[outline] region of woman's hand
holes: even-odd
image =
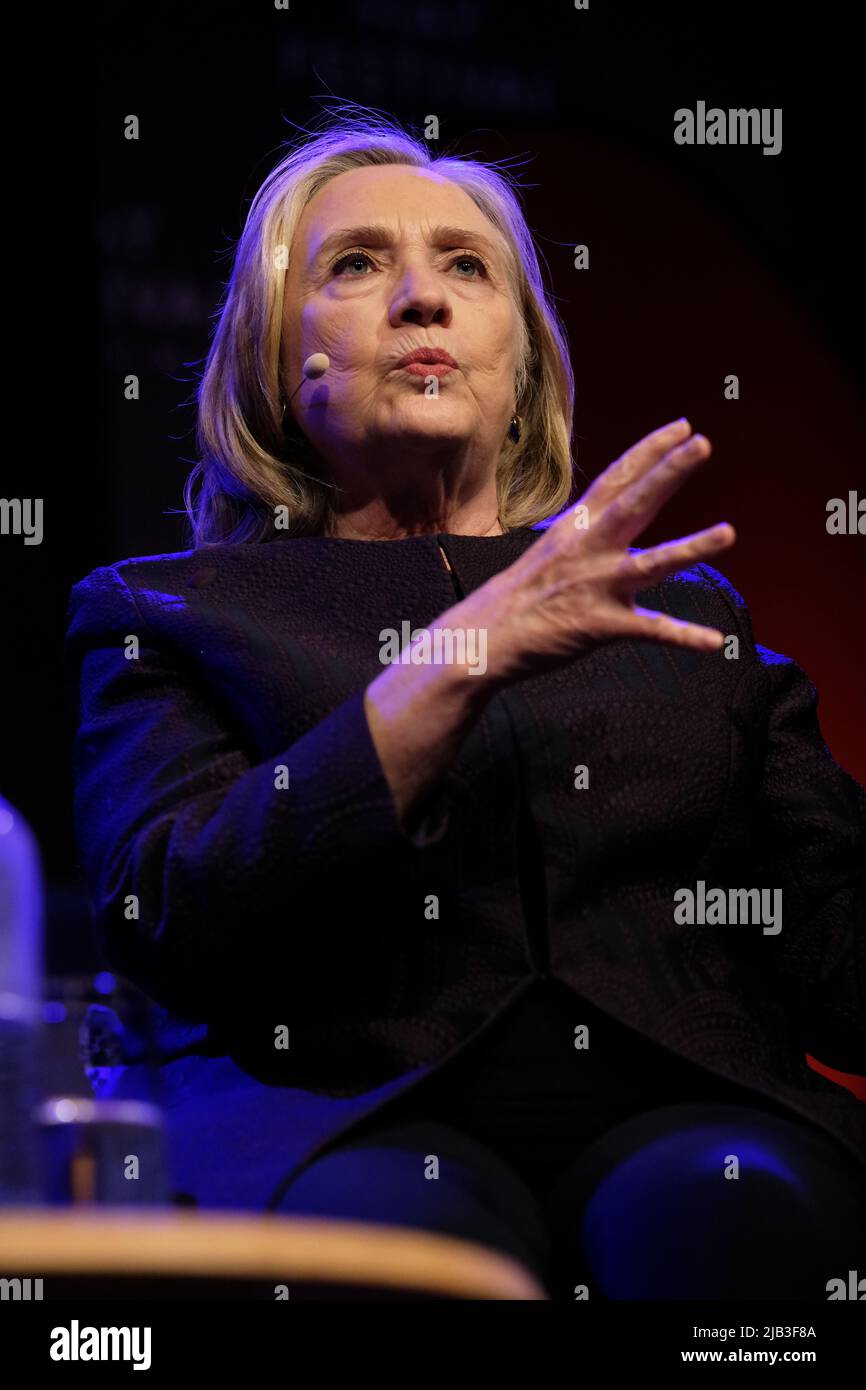
[[[371,735],[405,828],[449,769],[469,729],[499,688],[568,662],[599,645],[620,638],[650,639],[707,651],[720,649],[724,640],[722,633],[634,606],[634,594],[732,545],[736,536],[726,523],[633,556],[627,546],[647,527],[671,495],[710,454],[709,442],[680,420],[650,434],[617,460],[592,485],[577,504],[556,521],[518,560],[437,618],[430,628],[486,630],[485,670],[454,665],[390,665],[366,687],[365,706]]]
[[[655,431],[634,445],[598,477],[576,505],[570,508],[514,563],[449,611],[448,620],[487,631],[487,672],[484,684],[507,685],[567,662],[601,644],[620,638],[648,640],[709,651],[721,648],[725,638],[719,631],[635,606],[634,595],[670,575],[709,558],[732,545],[737,536],[726,522],[632,556],[628,549],[674,493],[712,452],[707,438],[692,434],[688,422],[681,419]]]

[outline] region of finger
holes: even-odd
[[[649,588],[666,578],[730,547],[736,540],[736,532],[729,523],[720,523],[714,526],[677,541],[668,542],[634,555],[625,556],[618,570],[617,583],[621,582],[627,592],[634,592],[642,587]]]
[[[694,435],[682,444],[672,449],[647,473],[612,502],[596,520],[588,533],[597,543],[627,545],[637,537],[651,522],[669,499],[710,455],[712,447],[704,435]]]
[[[668,423],[644,437],[611,464],[594,480],[577,505],[587,507],[590,525],[616,497],[658,463],[670,449],[686,441],[691,433],[691,424],[683,418]]]
[[[724,645],[725,637],[721,631],[675,618],[657,611],[636,607],[633,611],[633,618],[623,635],[636,640],[647,640],[659,643],[687,647],[702,651],[717,651]]]

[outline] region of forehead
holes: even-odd
[[[307,259],[312,259],[326,237],[343,226],[365,223],[381,224],[390,229],[396,238],[416,235],[427,226],[439,223],[456,224],[487,239],[504,256],[508,256],[505,240],[468,194],[456,184],[440,175],[410,166],[375,166],[346,171],[332,179],[316,193],[304,210],[295,234],[295,244],[305,249]]]

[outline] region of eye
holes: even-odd
[[[462,253],[456,257],[452,263],[452,267],[463,263],[472,265],[479,271],[482,278],[487,276],[487,269],[486,265],[482,259],[474,254],[470,253]],[[458,278],[477,278],[475,277],[467,277],[462,275]]]
[[[351,264],[354,262],[364,262],[369,265],[373,265],[370,257],[364,252],[360,250],[353,250],[340,257],[331,267],[332,274],[336,275],[340,273],[343,267]],[[363,277],[351,276],[348,278],[365,278]]]
[[[356,249],[345,253],[331,266],[331,273],[335,276],[340,276],[344,269],[351,265],[361,263],[372,267],[373,262],[367,253],[360,249]],[[487,266],[480,256],[473,253],[463,252],[453,258],[451,262],[451,268],[460,265],[470,265],[476,270],[477,274],[471,276],[462,274],[457,278],[486,278],[488,274]],[[352,274],[346,278],[366,278],[365,276]]]

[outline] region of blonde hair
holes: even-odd
[[[321,130],[295,140],[255,193],[235,252],[233,269],[216,315],[216,327],[198,387],[197,462],[185,484],[184,500],[194,545],[266,541],[275,534],[274,508],[284,507],[285,530],[294,535],[328,535],[335,519],[334,493],[318,455],[287,412],[284,428],[280,370],[286,247],[291,247],[298,222],[311,199],[327,182],[343,172],[367,166],[407,165],[437,172],[462,188],[503,236],[514,260],[509,272],[522,326],[515,396],[521,423],[519,442],[506,439],[496,467],[499,521],[504,531],[533,525],[562,510],[571,498],[574,476],[571,443],[575,387],[564,330],[543,283],[538,254],[511,181],[496,164],[431,152],[425,140],[411,135],[393,119],[354,104],[343,103]]]

